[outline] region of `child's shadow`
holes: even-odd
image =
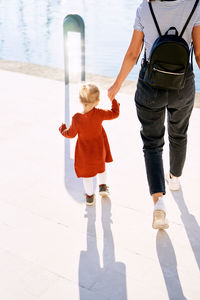
[[[181,213],[181,218],[185,228],[187,235],[193,251],[195,258],[199,268],[200,270],[200,227],[197,221],[193,215],[189,213],[188,209],[184,200],[182,189],[179,189],[181,190],[175,192],[171,192],[174,199],[177,204],[179,209]]]
[[[87,247],[86,251],[81,251],[79,265],[79,290],[80,300],[86,300],[90,299],[101,300],[105,299],[116,300],[127,300],[126,277],[126,267],[124,263],[115,261],[114,243],[111,228],[111,202],[109,198],[106,199],[102,199],[102,216],[103,238],[103,267],[100,266],[100,257],[98,251],[95,223],[96,219],[96,207],[87,207],[86,209],[88,221],[87,228]]]

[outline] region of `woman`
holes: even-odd
[[[180,186],[179,179],[181,175],[185,160],[187,141],[187,131],[189,123],[189,119],[193,108],[195,93],[194,77],[191,65],[188,68],[184,88],[177,90],[170,90],[162,88],[157,88],[150,86],[144,82],[144,76],[147,64],[143,63],[140,72],[135,95],[135,101],[137,110],[137,114],[142,126],[141,131],[146,170],[150,193],[152,196],[154,204],[153,221],[152,225],[154,229],[163,229],[168,228],[168,224],[166,220],[166,212],[163,197],[165,194],[165,183],[162,158],[162,154],[164,142],[164,133],[165,129],[164,125],[165,113],[167,110],[168,120],[168,127],[170,158],[170,168],[168,181],[170,190],[178,190]],[[152,16],[149,5],[148,0],[144,0],[137,10],[132,39],[123,61],[120,71],[114,83],[108,90],[108,95],[110,99],[114,99],[122,84],[136,63],[144,42],[144,46],[147,60],[149,59],[151,48],[154,42],[159,35]],[[170,27],[174,26],[180,33],[194,5],[195,0],[151,0],[151,4],[162,34],[164,34]],[[200,2],[199,2],[188,25],[185,30],[183,37],[189,47],[193,39],[194,50],[196,61],[200,69]]]

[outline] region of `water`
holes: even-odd
[[[136,9],[141,0],[105,0],[103,1],[97,0],[17,0],[0,0],[0,59],[4,59],[22,61],[61,68],[64,68],[63,47],[63,35],[62,26],[64,17],[68,14],[72,13],[76,13],[81,15],[85,21],[86,29],[86,71],[92,73],[115,77],[119,72],[123,57],[131,39]],[[138,64],[131,72],[128,78],[136,81],[140,64]],[[200,92],[200,73],[195,63],[196,84],[197,88]]]

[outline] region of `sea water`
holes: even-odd
[[[55,67],[64,68],[63,31],[63,20],[65,16],[71,13],[75,13],[81,15],[85,23],[86,45],[86,71],[95,74],[110,76],[115,77],[119,72],[124,55],[129,45],[133,31],[133,27],[136,10],[141,0],[106,0],[102,1],[98,0],[11,0],[3,0],[0,3],[0,59],[22,61]],[[128,78],[132,80],[137,80],[140,63],[138,63],[131,72]],[[200,92],[200,72],[195,62],[194,67],[196,78],[196,88]]]

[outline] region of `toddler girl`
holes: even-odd
[[[93,183],[93,177],[98,174],[99,184],[99,194],[102,196],[107,196],[109,192],[106,183],[106,176],[105,163],[113,161],[106,133],[102,125],[103,120],[110,120],[119,117],[119,104],[115,99],[110,102],[112,102],[112,106],[111,110],[105,110],[96,108],[100,100],[99,97],[100,93],[98,87],[93,84],[82,85],[79,96],[80,101],[83,105],[83,113],[76,113],[72,118],[72,122],[68,130],[66,124],[62,124],[59,128],[60,133],[67,138],[74,138],[78,133],[78,137],[75,150],[75,171],[78,177],[82,177],[86,195],[86,205],[94,205],[95,197]]]

